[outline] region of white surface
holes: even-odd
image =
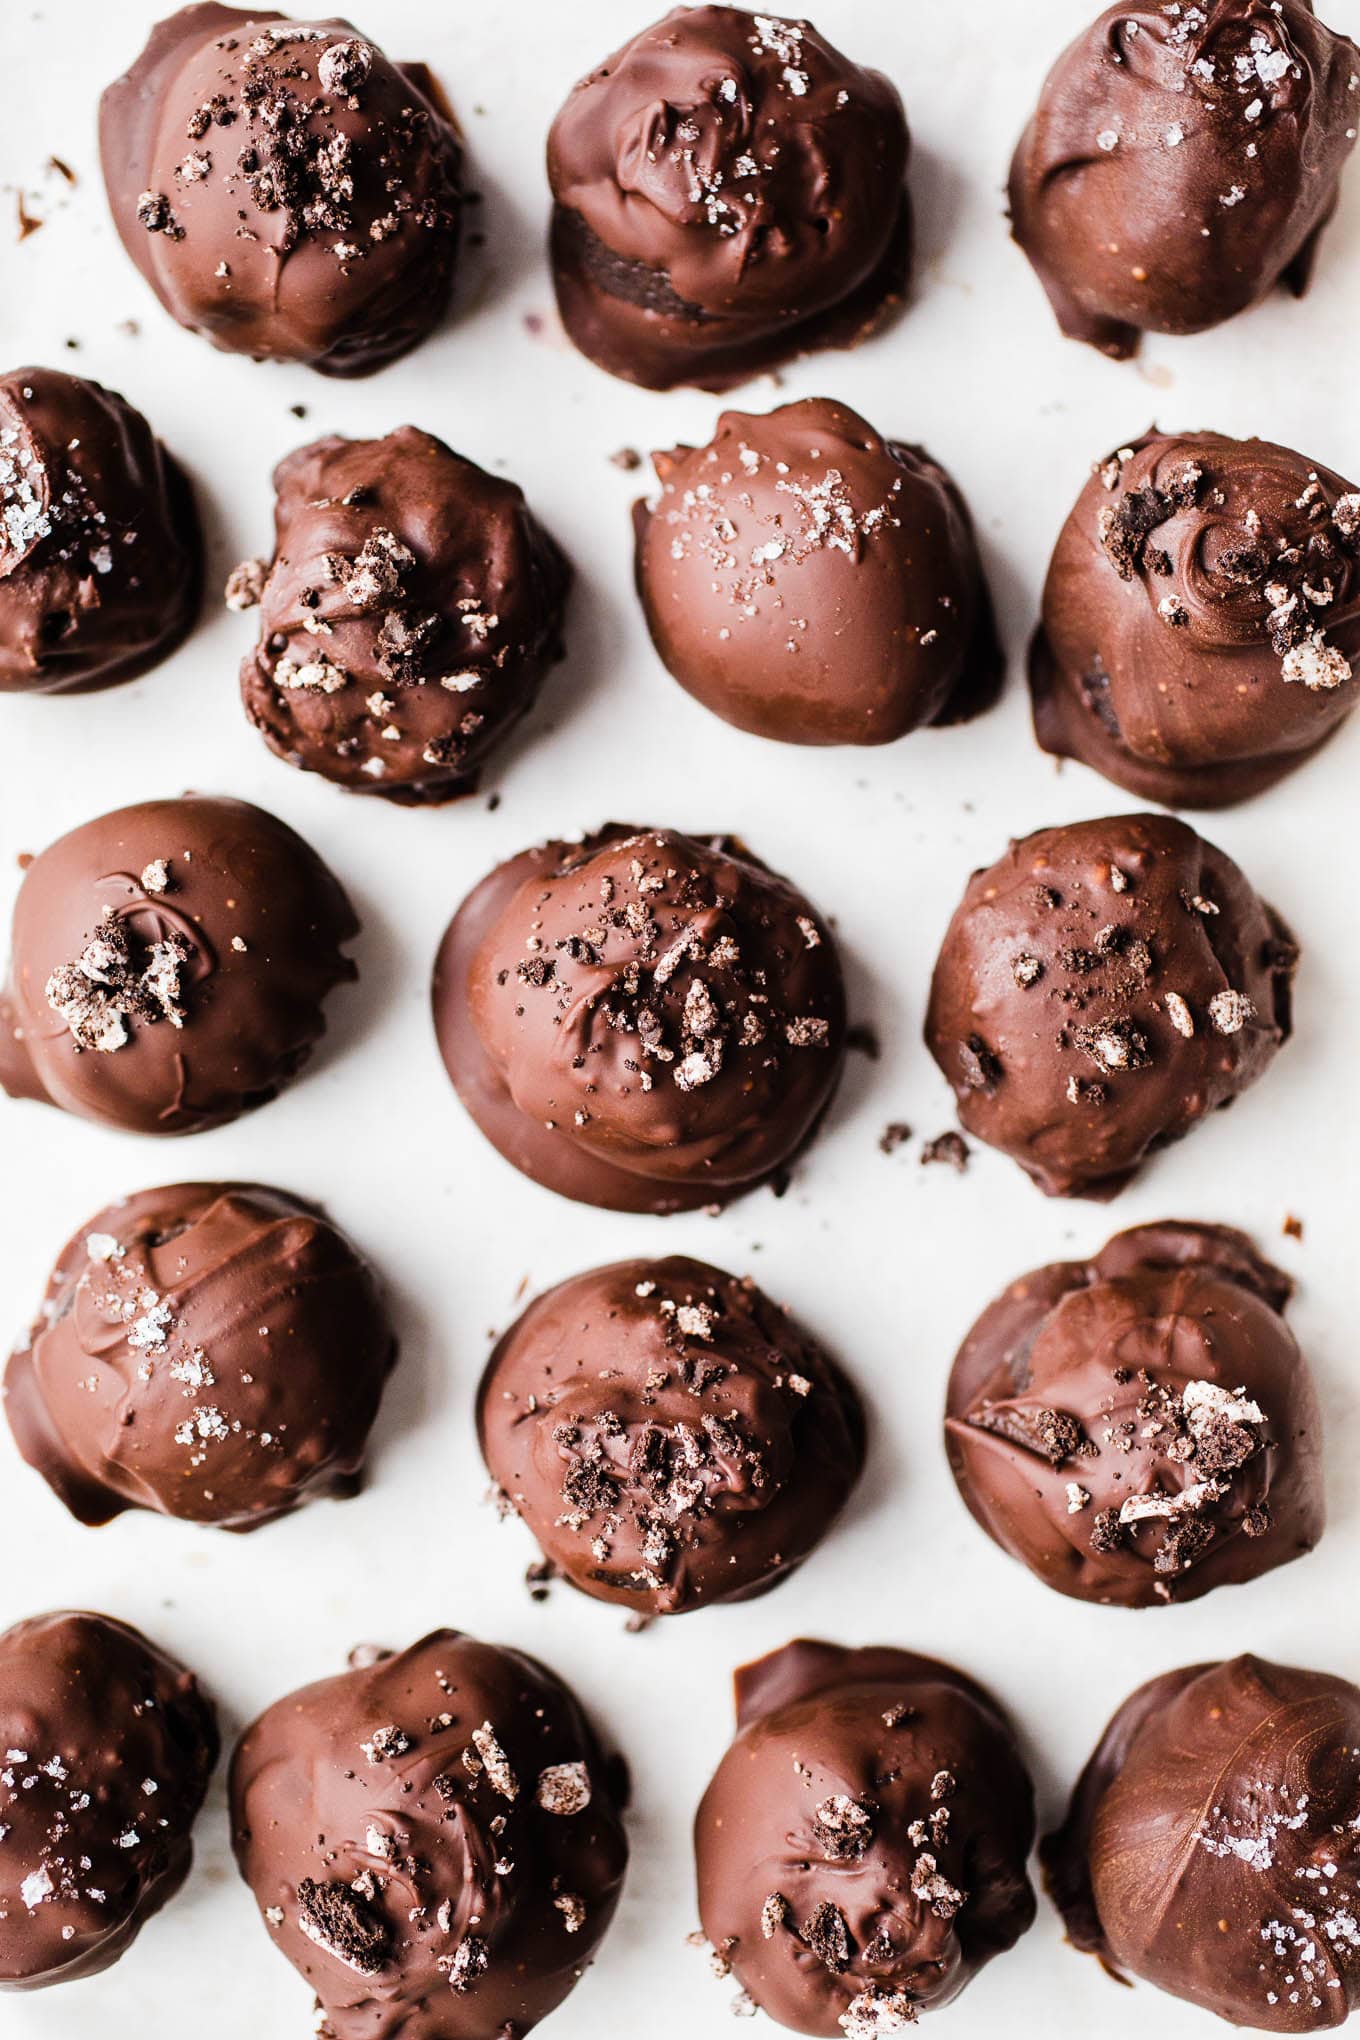
[[[1084,769],[1057,770],[1033,745],[1019,665],[1051,543],[1092,459],[1149,423],[1263,433],[1360,473],[1355,337],[1360,309],[1360,168],[1302,307],[1285,298],[1198,341],[1150,341],[1140,365],[1116,366],[1062,339],[1001,215],[1008,154],[1049,63],[1094,1],[819,0],[818,25],[902,88],[915,134],[921,256],[914,305],[893,332],[855,355],[815,357],[784,375],[781,395],[834,393],[895,435],[924,442],[959,478],[979,522],[1013,665],[1005,703],[981,723],[873,752],[816,753],[762,744],[713,721],[674,686],[654,658],[631,591],[628,507],[641,479],[610,466],[611,452],[706,438],[719,405],[702,394],[647,395],[611,381],[570,350],[556,326],[544,256],[544,134],[571,81],[653,16],[650,2],[376,0],[356,12],[393,55],[427,58],[465,121],[493,248],[474,302],[419,352],[370,381],[350,385],[218,354],[168,321],[124,256],[105,217],[93,142],[97,93],[137,52],[153,0],[9,0],[0,184],[23,185],[46,226],[16,246],[12,191],[0,194],[0,362],[63,365],[126,392],[191,468],[207,515],[214,585],[240,555],[269,551],[272,462],[317,433],[377,434],[409,419],[519,481],[579,567],[570,648],[527,732],[473,803],[424,814],[357,799],[273,760],[239,711],[234,676],[252,621],[214,609],[175,659],[137,683],[85,699],[0,702],[0,909],[7,924],[18,856],[106,808],[191,787],[253,798],[300,828],[348,885],[364,917],[360,988],[336,994],[326,1051],[293,1091],[241,1124],[171,1147],[0,1099],[0,1315],[19,1333],[66,1235],[107,1198],[179,1177],[257,1177],[321,1200],[372,1254],[391,1286],[404,1352],[379,1424],[369,1490],[239,1541],[142,1515],[83,1531],[0,1435],[0,1625],[47,1607],[84,1603],[135,1621],[193,1664],[220,1700],[226,1734],[290,1687],[336,1668],[358,1640],[404,1643],[442,1622],[534,1649],[570,1679],[629,1754],[636,1783],[632,1870],[620,1916],[592,1972],[546,2030],[562,2040],[698,2040],[727,2033],[732,1994],[683,1942],[694,1924],[688,1820],[730,1733],[729,1668],[796,1633],[899,1642],[953,1659],[991,1684],[1016,1715],[1050,1817],[1109,1712],[1134,1684],[1167,1666],[1247,1648],[1360,1677],[1354,1601],[1356,1089],[1355,780],[1360,724],[1275,793],[1207,824],[1302,936],[1297,1039],[1257,1090],[1153,1166],[1113,1209],[1045,1201],[1006,1159],[978,1149],[966,1178],[875,1147],[892,1118],[932,1136],[953,1122],[947,1090],[919,1041],[929,967],[968,872],[1029,828],[1134,805]],[[629,1219],[566,1205],[517,1176],[481,1141],[446,1085],[427,1017],[428,968],[447,915],[486,868],[529,842],[609,816],[741,833],[837,920],[850,960],[855,1017],[878,1029],[883,1060],[855,1059],[830,1123],[782,1203],[760,1192],[719,1218]],[[1062,1601],[990,1545],[956,1500],[937,1434],[945,1371],[981,1303],[1026,1266],[1095,1248],[1117,1227],[1169,1214],[1239,1223],[1301,1281],[1292,1320],[1316,1367],[1326,1416],[1332,1522],[1322,1549],[1296,1566],[1188,1608],[1134,1615]],[[798,1578],[761,1602],[624,1634],[622,1614],[557,1588],[541,1607],[523,1589],[528,1537],[487,1510],[469,1408],[488,1340],[530,1289],[626,1253],[678,1250],[750,1271],[838,1349],[873,1404],[871,1469],[846,1519]],[[285,2040],[308,2033],[309,1992],[271,1946],[231,1865],[220,1777],[201,1822],[192,1883],[103,1979],[2,2002],[0,2031],[19,2040]],[[1034,1930],[947,2014],[952,2040],[1066,2034],[1111,2035],[1133,2016],[1180,2040],[1222,2028],[1146,1988],[1132,2001],[1064,1946],[1046,1901]],[[1360,35],[1360,0],[1327,0],[1334,25]],[[737,399],[759,411],[780,397],[768,379]],[[79,172],[74,192],[43,168],[53,152]],[[1280,1237],[1287,1211],[1306,1221],[1303,1244]]]

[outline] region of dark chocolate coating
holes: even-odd
[[[690,1258],[616,1262],[566,1281],[535,1300],[498,1341],[483,1377],[478,1398],[478,1436],[502,1506],[524,1518],[554,1569],[589,1595],[650,1614],[670,1614],[765,1593],[799,1565],[830,1528],[863,1468],[865,1425],[859,1398],[841,1370],[803,1330],[752,1283]]]
[[[1311,0],[1206,0],[1175,7],[1144,2],[1111,6],[1056,60],[1014,158],[1009,184],[1013,235],[1036,270],[1064,333],[1122,359],[1136,353],[1143,330],[1187,335],[1218,325],[1285,286],[1301,297],[1308,286],[1319,236],[1336,206],[1340,176],[1357,137],[1355,86],[1360,50],[1316,19]]]
[[[726,412],[710,445],[652,455],[661,488],[656,505],[635,511],[637,584],[657,653],[682,686],[721,718],[757,735],[803,744],[882,744],[929,723],[963,720],[996,697],[1003,664],[971,519],[952,479],[922,450],[884,439],[849,407],[827,399],[805,399],[763,416]]]
[[[599,367],[643,386],[727,388],[814,347],[851,345],[879,326],[902,299],[910,264],[911,217],[905,182],[910,140],[900,98],[888,79],[849,60],[805,21],[786,20],[723,5],[673,9],[577,84],[552,125],[547,168],[555,202],[550,249],[559,308],[570,337]]]
[[[32,1989],[94,1975],[112,1965],[184,1881],[192,1860],[191,1830],[217,1759],[219,1742],[213,1708],[189,1672],[131,1627],[95,1613],[56,1613],[21,1621],[0,1635],[0,1989]]]
[[[322,439],[287,456],[276,469],[275,551],[260,597],[259,641],[241,669],[245,710],[276,754],[347,787],[406,803],[442,802],[472,791],[485,758],[531,704],[551,661],[560,655],[562,617],[570,571],[558,548],[529,512],[520,489],[455,454],[440,440],[408,425],[377,440]],[[253,562],[229,583],[228,603],[246,607],[255,594]]]
[[[130,70],[106,89],[100,104],[100,148],[104,180],[115,226],[129,254],[172,317],[226,351],[303,363],[337,377],[367,374],[412,349],[438,324],[449,298],[460,239],[462,150],[455,127],[424,65],[398,66],[343,20],[303,22],[272,11],[245,12],[209,3],[183,9],[159,24]]]
[[[98,1213],[63,1250],[27,1344],[11,1356],[5,1380],[6,1412],[20,1450],[82,1523],[103,1523],[132,1507],[243,1532],[288,1512],[317,1494],[351,1495],[396,1347],[374,1276],[350,1242],[328,1220],[284,1193],[260,1186],[196,1183],[144,1191]]]
[[[165,658],[189,632],[198,611],[202,576],[202,542],[191,490],[185,475],[138,410],[98,383],[31,366],[0,376],[0,693],[92,691],[135,676]]]
[[[441,1054],[465,1107],[504,1157],[540,1184],[578,1201],[657,1215],[719,1203],[778,1174],[809,1140],[836,1087],[845,1055],[845,993],[831,930],[799,892],[730,837],[703,838],[612,824],[578,843],[546,843],[502,864],[474,889],[449,926],[436,963],[432,1000]]]
[[[0,992],[0,1084],[11,1096],[38,1100],[133,1132],[187,1134],[229,1121],[275,1096],[305,1063],[325,1027],[321,1003],[334,986],[357,975],[341,947],[359,932],[342,887],[315,853],[290,828],[258,808],[230,798],[192,795],[118,810],[77,828],[46,849],[28,869],[15,905],[9,982]]]
[[[1293,1284],[1232,1229],[1169,1221],[1121,1233],[1091,1262],[1056,1263],[1020,1277],[982,1314],[955,1359],[947,1395],[946,1449],[959,1491],[974,1517],[998,1544],[1058,1591],[1079,1599],[1133,1608],[1197,1599],[1218,1585],[1247,1582],[1313,1548],[1324,1527],[1320,1413],[1309,1369],[1281,1314]]]
[[[989,1960],[1013,1946],[1034,1920],[1036,1906],[1025,1866],[1035,1831],[1032,1788],[1008,1721],[983,1687],[943,1663],[893,1648],[848,1649],[800,1640],[737,1673],[738,1733],[699,1805],[695,1833],[700,1910],[705,1934],[757,2007],[794,2031],[846,2040],[880,2040],[953,1999]]]
[[[276,1944],[316,1990],[327,2033],[339,2040],[518,2040],[566,1998],[606,1932],[617,1902],[627,1860],[618,1765],[607,1760],[574,1695],[551,1671],[528,1656],[444,1629],[393,1656],[306,1687],[277,1702],[245,1732],[230,1769],[236,1860]]]
[[[1158,815],[1127,815],[1043,830],[1013,843],[997,864],[974,873],[948,930],[935,968],[926,1023],[926,1043],[955,1091],[964,1129],[1012,1156],[1046,1194],[1109,1198],[1119,1191],[1150,1154],[1182,1137],[1209,1112],[1229,1103],[1261,1075],[1291,1032],[1291,984],[1298,953],[1286,927],[1231,860],[1180,820]]]
[[[1164,1674],[1136,1690],[1112,1718],[1074,1791],[1065,1824],[1040,1844],[1045,1878],[1076,1948],[1097,1954],[1114,1977],[1143,1979],[1238,2026],[1297,2035],[1338,2028],[1360,2001],[1360,1843],[1360,1689],[1340,1678],[1244,1656]]]
[[[1220,807],[1248,797],[1275,783],[1323,744],[1355,706],[1360,655],[1360,490],[1282,446],[1214,434],[1165,435],[1153,430],[1098,464],[1063,529],[1052,559],[1029,667],[1037,737],[1047,751],[1081,760],[1140,797],[1178,806]]]

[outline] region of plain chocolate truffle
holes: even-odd
[[[1128,815],[1043,830],[1014,843],[997,863],[974,874],[946,934],[934,972],[926,1023],[926,1044],[954,1089],[964,1129],[1012,1156],[1046,1194],[1113,1197],[1151,1154],[1184,1136],[1210,1112],[1231,1102],[1263,1073],[1291,1032],[1291,986],[1298,951],[1279,917],[1261,900],[1235,863],[1186,824],[1165,815]]]
[[[352,789],[407,803],[442,802],[473,790],[483,761],[532,703],[550,663],[561,653],[561,625],[570,569],[514,483],[492,476],[424,431],[405,426],[375,441],[327,437],[291,454],[276,468],[275,553],[271,562],[246,561],[228,581],[227,605],[240,609],[259,603],[259,638],[240,675],[245,710],[276,754]]]
[[[315,853],[289,828],[264,811],[234,799],[193,795],[123,809],[85,824],[52,845],[28,867],[15,905],[9,982],[0,992],[0,1084],[11,1096],[38,1100],[133,1132],[187,1134],[229,1121],[275,1096],[305,1063],[326,1026],[321,1005],[334,986],[357,975],[341,947],[359,932],[342,887]]]
[[[1360,1689],[1340,1678],[1244,1656],[1167,1673],[1136,1690],[1112,1719],[1075,1789],[1066,1822],[1040,1845],[1046,1880],[1076,1948],[1096,1954],[1116,1979],[1141,1978],[1238,2026],[1293,2035],[1335,2029],[1360,2002],[1360,1859],[1356,1844],[1356,1809],[1360,1802]]]
[[[969,512],[951,479],[923,450],[884,439],[845,404],[808,398],[762,416],[725,412],[709,445],[653,454],[660,496],[635,512],[637,584],[655,646],[667,668],[688,692],[723,719],[757,735],[815,745],[884,744],[926,724],[961,720],[989,703],[1000,685],[1002,658]]]
[[[139,411],[100,384],[48,369],[28,367],[0,376],[0,693],[90,691],[136,676],[170,654],[188,633],[198,610],[202,573],[202,541],[188,480]]]
[[[22,1620],[0,1637],[0,1989],[30,1989],[87,1977],[109,1967],[125,1952],[142,1927],[180,1888],[192,1862],[191,1832],[218,1755],[215,1713],[190,1673],[128,1625],[91,1613],[59,1613]]]
[[[845,1054],[845,994],[839,958],[829,927],[800,893],[730,837],[701,838],[612,824],[579,842],[550,842],[503,863],[473,890],[450,925],[437,959],[433,991],[436,1031],[447,1070],[468,1112],[506,1159],[539,1183],[579,1202],[657,1214],[720,1203],[779,1174],[809,1141],[836,1088]]]
[[[626,1867],[621,1766],[607,1758],[570,1689],[536,1660],[445,1628],[405,1650],[294,1692],[266,1711],[240,1739],[230,1773],[236,1858],[271,1938],[316,1991],[324,2031],[339,2040],[518,2040],[568,1996],[609,1927]]]
[[[911,213],[904,183],[910,143],[901,101],[889,81],[845,57],[809,24],[722,5],[674,9],[577,84],[552,125],[547,166],[554,199],[550,251],[558,303],[570,339],[602,369],[645,386],[726,388],[815,347],[852,344],[884,322],[905,291],[911,252]]]
[[[840,1369],[798,1325],[755,1286],[700,1261],[677,1257],[616,1263],[566,1281],[533,1302],[496,1344],[477,1397],[479,1437],[501,1508],[523,1517],[554,1571],[590,1595],[648,1614],[671,1614],[764,1593],[797,1567],[826,1533],[859,1476],[864,1458],[864,1417],[858,1398]]]
[[[704,1795],[695,1830],[700,1911],[705,1935],[753,2005],[796,2032],[848,2040],[884,2040],[955,1997],[989,1960],[1013,1946],[1034,1920],[1036,1906],[1025,1868],[1034,1833],[1033,1793],[1011,1727],[991,1697],[972,1680],[943,1663],[894,1648],[848,1649],[800,1640],[737,1673],[738,1734]]]
[[[321,1494],[351,1495],[396,1347],[372,1272],[343,1234],[316,1212],[281,1192],[260,1186],[198,1183],[147,1190],[99,1212],[62,1251],[28,1342],[11,1356],[5,1381],[6,1412],[21,1451],[81,1522],[102,1523],[131,1507],[234,1530],[250,1530]]]
[[[425,66],[395,64],[344,20],[309,22],[201,3],[183,9],[158,25],[132,68],[105,91],[100,102],[100,153],[110,209],[123,245],[173,318],[226,351],[308,364],[325,374],[365,375],[410,350],[438,324],[449,298],[459,244],[462,152],[456,129]]]
[[[1040,278],[1063,332],[1120,359],[1136,353],[1143,330],[1185,335],[1211,328],[1261,301],[1282,283],[1300,297],[1308,286],[1320,233],[1335,209],[1342,170],[1356,141],[1356,86],[1360,49],[1316,19],[1311,0],[1199,0],[1196,5],[1144,0],[1110,7],[1057,59],[1016,152],[1009,181],[1013,234]]]

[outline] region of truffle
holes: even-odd
[[[136,676],[169,655],[188,633],[198,611],[202,574],[202,543],[191,490],[184,474],[139,411],[97,383],[31,366],[0,376],[0,693],[90,691]]]
[[[754,734],[802,744],[880,744],[929,723],[960,721],[989,703],[999,688],[1002,658],[969,512],[951,478],[920,449],[884,439],[847,406],[809,398],[762,416],[725,412],[709,445],[653,455],[661,495],[636,511],[638,587],[657,653],[685,689],[726,721]]]
[[[1140,797],[1175,806],[1220,807],[1248,797],[1275,783],[1324,743],[1356,703],[1355,661],[1360,660],[1360,489],[1283,447],[1214,434],[1164,435],[1153,430],[1100,462],[1063,529],[1050,567],[1030,665],[1036,732],[1045,750],[1081,760]]]
[[[242,667],[242,695],[248,715],[280,757],[348,787],[407,803],[442,802],[473,790],[481,763],[533,702],[550,661],[559,656],[569,568],[555,544],[532,516],[517,485],[488,474],[427,433],[405,426],[378,440],[323,439],[288,456],[276,470],[276,550],[270,565],[248,560],[227,583],[229,607],[260,606],[259,642]]]
[[[1360,2001],[1356,1922],[1360,1905],[1353,1826],[1360,1797],[1360,1690],[1343,1679],[1244,1656],[1167,1673],[1139,1688],[1115,1714],[1078,1783],[1064,1826],[1041,1843],[1045,1876],[1076,1948],[1094,1953],[1121,1982],[1126,1971],[1241,2027],[1296,2034],[1334,2029]]]
[[[842,1372],[799,1326],[755,1286],[700,1261],[680,1257],[620,1262],[565,1281],[532,1303],[495,1346],[478,1395],[478,1435],[502,1507],[523,1517],[552,1567],[588,1594],[649,1614],[671,1614],[764,1593],[797,1567],[830,1528],[863,1468],[865,1419],[857,1396]]]
[[[123,245],[171,316],[227,352],[306,363],[337,377],[367,374],[412,349],[438,324],[450,295],[459,243],[462,148],[437,86],[423,65],[396,65],[345,21],[299,22],[280,14],[201,4],[184,8],[158,25],[132,68],[105,91],[100,104],[100,153],[110,209]]]
[[[1262,1074],[1291,1031],[1291,988],[1298,952],[1282,920],[1260,899],[1235,863],[1184,823],[1163,815],[1127,815],[1039,831],[1017,842],[991,867],[974,874],[947,932],[934,972],[926,1023],[926,1043],[955,1091],[964,1129],[1012,1156],[1046,1194],[1108,1198],[1118,1193],[1150,1154],[1182,1137],[1211,1111],[1228,1104]]]
[[[99,1212],[62,1251],[29,1342],[11,1357],[5,1381],[6,1410],[20,1450],[82,1523],[103,1523],[130,1507],[235,1530],[249,1530],[320,1494],[351,1494],[396,1349],[372,1272],[342,1233],[295,1198],[261,1186],[200,1183],[148,1190]]]
[[[32,1989],[85,1977],[110,1967],[125,1951],[143,1926],[182,1886],[192,1860],[191,1830],[218,1755],[215,1713],[190,1673],[129,1626],[94,1613],[55,1613],[18,1622],[0,1637],[0,1989]]]
[[[677,8],[634,38],[576,86],[552,125],[547,167],[554,199],[550,251],[559,307],[570,338],[600,368],[648,387],[728,387],[813,348],[852,345],[882,324],[903,297],[910,263],[911,217],[905,182],[910,140],[900,99],[888,80],[843,56],[809,24],[725,6]]]
[[[274,1097],[304,1064],[325,1027],[321,1003],[334,986],[357,975],[340,948],[359,932],[349,901],[328,868],[290,828],[256,807],[228,798],[192,795],[130,807],[91,821],[55,842],[28,867],[14,911],[10,981],[0,993],[0,1085],[12,1096],[38,1100],[130,1131],[165,1134],[192,1133],[228,1121]]]
[[[844,1063],[846,1023],[842,972],[831,930],[802,896],[731,837],[704,838],[612,824],[579,842],[550,842],[503,863],[472,891],[446,932],[434,972],[435,1029],[448,1073],[473,1119],[508,1161],[545,1187],[581,1202],[657,1214],[719,1203],[776,1175],[802,1150],[828,1106]]]
[[[1282,1315],[1293,1284],[1229,1228],[1167,1221],[1119,1234],[1091,1262],[1055,1263],[1019,1278],[982,1314],[955,1359],[947,1397],[946,1447],[958,1489],[973,1516],[998,1544],[1058,1591],[1079,1599],[1137,1608],[1197,1598],[1220,1585],[1249,1581],[1313,1548],[1324,1529],[1320,1415],[1309,1369]]]
[[[1213,327],[1266,298],[1281,283],[1301,297],[1309,282],[1319,237],[1336,205],[1341,172],[1356,140],[1357,47],[1317,19],[1310,0],[1203,0],[1194,6],[1160,3],[1110,6],[1066,50],[1050,72],[1012,165],[1009,194],[1014,236],[1036,271],[1064,333],[1120,359],[1136,353],[1143,330],[1188,335]]]
[[[846,2040],[884,2040],[955,1997],[992,1957],[1012,1947],[1034,1920],[1035,1901],[1025,1868],[1034,1833],[1033,1791],[1010,1726],[992,1698],[975,1682],[943,1663],[894,1648],[847,1649],[800,1640],[737,1673],[738,1733],[698,1808],[695,1833],[700,1909],[705,1935],[755,2006],[794,2031]]]
[[[327,2032],[342,2040],[401,2033],[402,2040],[494,2040],[525,2034],[568,1995],[608,1929],[626,1867],[620,1767],[604,1755],[573,1694],[554,1674],[528,1656],[440,1629],[401,1653],[306,1687],[273,1705],[245,1733],[232,1760],[231,1799],[235,1855],[274,1942],[315,1989]]]

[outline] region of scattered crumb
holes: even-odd
[[[961,1135],[954,1131],[948,1131],[923,1144],[920,1156],[921,1164],[947,1163],[959,1173],[966,1172],[971,1151]]]
[[[1282,1232],[1284,1236],[1295,1240],[1302,1241],[1304,1234],[1304,1220],[1292,1214],[1288,1214],[1283,1221]]]
[[[642,457],[636,449],[630,446],[624,446],[609,456],[611,465],[625,472],[634,471],[642,465]]]
[[[890,1155],[912,1138],[912,1127],[905,1122],[895,1121],[887,1124],[879,1138],[878,1147],[881,1153]]]

